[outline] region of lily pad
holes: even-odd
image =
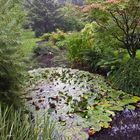
[[[135,109],[134,103],[135,104],[140,101],[140,97],[130,95],[121,91],[115,90],[110,87],[105,81],[104,77],[96,74],[92,74],[88,72],[76,70],[76,69],[65,68],[61,68],[57,67],[58,68],[42,68],[29,71],[30,80],[27,84],[27,87],[30,93],[31,100],[27,102],[32,108],[37,115],[40,116],[46,112],[49,112],[50,116],[58,122],[58,127],[55,129],[63,129],[62,135],[70,138],[74,140],[80,136],[79,140],[84,140],[88,137],[86,133],[81,130],[88,128],[93,128],[94,132],[99,131],[103,128],[108,128],[110,123],[115,115],[116,111],[121,111],[127,108],[131,110]],[[40,109],[36,112],[35,110],[36,106]]]

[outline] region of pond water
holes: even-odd
[[[119,112],[118,112],[111,123],[111,128],[105,129],[104,129],[101,131],[95,134],[94,137],[89,138],[89,140],[140,140],[140,109],[138,108],[133,111],[131,111],[127,109],[123,110],[125,111]]]
[[[129,114],[129,110],[134,110],[135,108],[134,104],[139,101],[140,101],[139,97],[129,95],[121,91],[117,91],[113,89],[106,84],[105,80],[102,76],[89,73],[90,72],[80,71],[75,69],[65,68],[47,68],[41,69],[42,68],[29,71],[30,79],[28,89],[30,92],[30,97],[28,97],[28,102],[32,107],[33,111],[38,115],[43,116],[44,112],[48,112],[53,119],[57,122],[56,130],[58,134],[56,135],[60,137],[60,135],[73,140],[84,140],[88,139],[89,135],[89,131],[92,127],[93,131],[94,129],[93,133],[95,137],[91,137],[90,139],[103,139],[102,135],[112,138],[115,134],[115,133],[119,134],[119,132],[126,131],[127,127],[131,129],[133,127],[138,128],[139,126],[135,126],[129,127],[125,121],[121,118],[118,119],[122,121],[117,121],[118,115],[114,115],[116,111],[121,111],[125,109],[125,113],[128,109],[127,113]],[[105,130],[104,128],[108,128],[111,127],[111,129]],[[118,117],[122,117],[125,115],[121,115]],[[111,124],[112,118],[114,118],[112,123]],[[119,125],[124,123],[126,125]],[[132,125],[135,125],[134,121]],[[101,132],[97,132],[101,130],[103,129]],[[135,119],[138,121],[139,118]],[[125,116],[128,120],[127,116]],[[119,124],[117,127],[117,123]],[[114,124],[114,126],[111,125]]]

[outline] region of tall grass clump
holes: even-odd
[[[42,118],[34,120],[31,120],[28,114],[23,113],[23,111],[21,110],[16,110],[12,107],[6,107],[4,111],[0,105],[0,140],[38,140],[39,138],[43,140],[55,140],[54,136],[53,138],[53,134],[55,127],[55,123],[52,121],[50,119],[47,115],[44,115]]]
[[[112,73],[108,78],[109,84],[110,82],[112,86],[116,88],[121,89],[129,93],[136,94],[134,95],[139,95],[140,97],[140,60],[136,59],[130,59],[130,60],[120,66],[119,69],[113,72]]]

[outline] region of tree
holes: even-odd
[[[123,48],[127,49],[128,53],[131,58],[135,58],[137,50],[140,49],[140,5],[140,1],[138,0],[108,0],[104,1],[100,0],[96,1],[96,3],[92,3],[84,8],[84,11],[90,11],[91,13],[90,18],[91,18],[97,22],[103,30],[108,32],[109,34],[107,35],[111,35],[121,43]]]
[[[43,34],[43,33],[55,31],[58,28],[62,30],[66,31],[81,30],[79,29],[83,28],[83,22],[81,22],[81,16],[79,8],[73,4],[65,2],[66,1],[52,0],[27,0],[24,5],[26,12],[27,10],[28,19],[27,17],[28,22],[27,25],[32,27],[32,28],[36,33],[36,35],[37,37]]]
[[[25,4],[24,5],[24,6],[27,11],[28,19],[26,20],[29,20],[29,24],[33,29],[34,31],[35,29],[36,35],[37,36],[38,36],[42,34],[42,33],[54,31],[57,28],[59,28],[59,23],[61,19],[60,15],[59,14],[58,10],[60,7],[60,6],[56,1],[52,0],[27,0]]]
[[[83,5],[84,4],[84,0],[56,0],[61,4],[69,3],[72,4],[79,5]]]
[[[80,31],[84,26],[84,22],[81,20],[83,15],[82,14],[80,11],[80,8],[79,7],[72,4],[68,4],[68,2],[66,5],[61,7],[59,10],[59,11],[61,15],[61,20],[62,18],[61,28],[65,31]]]
[[[0,0],[0,103],[6,105],[11,106],[12,104],[15,108],[22,105],[23,101],[22,99],[21,90],[23,78],[22,73],[23,75],[22,66],[20,53],[20,49],[21,45],[20,42],[21,24],[24,18],[24,15],[22,10],[21,9],[20,2],[22,1],[14,0]]]

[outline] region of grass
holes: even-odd
[[[22,44],[21,47],[21,51],[20,49],[21,54],[24,59],[24,62],[26,62],[27,69],[30,68],[28,69],[32,68],[31,69],[36,66],[36,60],[32,58],[33,54],[33,51],[36,47],[37,49],[38,44],[36,43],[41,40],[39,38],[35,38],[34,33],[33,31],[29,30],[24,30],[21,35]]]
[[[29,30],[25,30],[22,34],[23,45],[23,49],[22,50],[25,56],[29,56],[32,52],[32,51],[36,46],[37,48],[37,43],[35,42],[39,41],[39,39],[34,37],[34,32]]]
[[[3,111],[0,105],[0,140],[38,140],[39,138],[39,137],[44,140],[57,140],[53,137],[53,133],[55,128],[55,124],[47,115],[43,116],[43,118],[46,118],[41,120],[34,124],[33,122],[29,121],[29,115],[28,115],[22,112],[24,111],[19,110],[15,111],[12,107],[10,108],[8,107]]]

